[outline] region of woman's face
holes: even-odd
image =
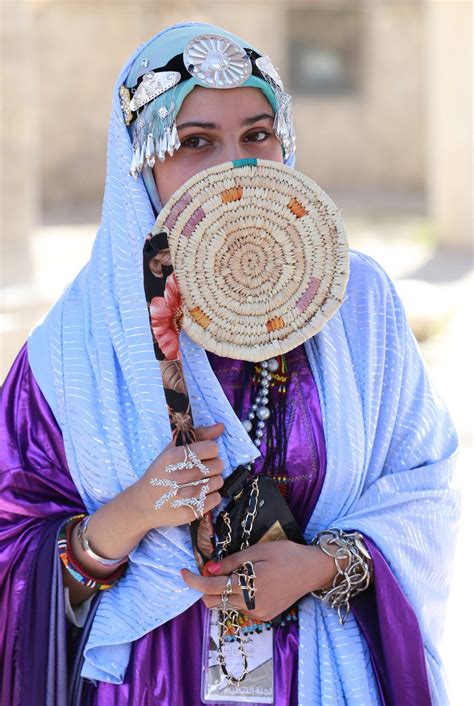
[[[263,94],[259,89],[251,87],[228,89],[210,89],[196,86],[184,100],[177,118],[177,127],[181,145],[172,157],[167,156],[163,162],[157,161],[153,169],[154,176],[161,202],[165,204],[172,194],[191,177],[202,170],[232,160],[247,158],[255,158],[271,160],[279,162],[283,161],[281,144],[273,133],[273,110]]]

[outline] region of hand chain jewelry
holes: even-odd
[[[179,490],[186,487],[193,487],[202,486],[198,497],[184,498],[179,498],[172,501],[171,506],[174,510],[183,507],[190,507],[195,515],[196,519],[201,519],[204,514],[205,501],[209,488],[208,477],[180,484],[175,481],[155,477],[150,480],[150,485],[157,487],[166,487],[170,490],[164,493],[154,504],[154,509],[159,510],[169,500],[175,498]],[[174,464],[167,465],[164,470],[167,473],[173,473],[179,470],[190,470],[196,467],[203,475],[208,476],[210,472],[208,466],[207,468],[187,444],[184,448],[185,455],[183,460]]]
[[[195,467],[204,475],[209,475],[209,470],[191,449],[187,444],[184,448],[185,456],[183,460],[174,464],[167,465],[164,470],[167,473],[172,473],[181,470],[190,470]]]
[[[363,535],[357,532],[345,532],[336,528],[332,528],[320,532],[311,543],[320,547],[323,552],[334,559],[337,572],[331,587],[312,592],[313,595],[337,611],[340,624],[344,624],[350,609],[350,600],[368,588],[372,574],[371,557],[365,546]]]
[[[192,509],[196,508],[198,515],[203,515],[204,511],[205,498],[209,489],[208,479],[202,479],[182,484],[166,479],[156,478],[152,478],[149,483],[155,487],[168,487],[171,489],[162,495],[154,504],[154,508],[158,510],[169,500],[175,497],[181,488],[190,487],[202,486],[198,497],[186,498],[179,498],[171,502],[171,508],[176,509],[184,506],[188,506]]]
[[[187,444],[186,449],[189,455],[189,460],[193,465],[195,467],[204,475],[209,475],[210,472],[209,469],[198,457],[191,449]]]

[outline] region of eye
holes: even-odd
[[[266,130],[260,130],[254,131],[249,133],[245,136],[244,141],[251,142],[262,142],[266,140],[270,136],[270,132]]]
[[[181,141],[181,146],[191,149],[195,150],[200,149],[209,145],[210,145],[210,141],[204,137],[196,136],[190,136],[185,138],[185,139]]]

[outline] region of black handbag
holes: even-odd
[[[258,475],[251,476],[247,467],[241,465],[227,478],[221,491],[223,498],[231,498],[225,509],[216,518],[215,529],[217,539],[215,553],[216,560],[259,542],[274,541],[286,539],[302,544],[306,544],[303,535],[278,487],[277,481],[268,476]]]

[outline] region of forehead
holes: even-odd
[[[179,119],[204,118],[215,121],[217,116],[233,116],[239,118],[252,116],[261,113],[267,113],[273,116],[273,109],[260,89],[253,87],[242,87],[231,89],[214,89],[197,86],[185,97],[179,112]]]

